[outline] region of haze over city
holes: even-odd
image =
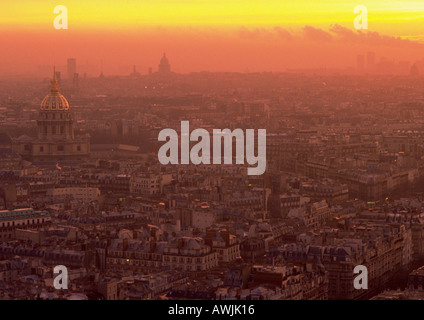
[[[0,4],[0,253],[0,300],[147,300],[137,311],[151,309],[158,316],[254,315],[263,318],[267,311],[274,318],[277,313],[265,303],[272,300],[424,300],[424,2],[416,1],[371,0],[367,1],[299,0],[153,0],[99,1],[68,0],[59,4],[48,1],[24,0]],[[280,301],[272,306],[285,312],[287,304]]]
[[[142,74],[146,74],[149,67],[156,68],[158,56],[165,52],[172,58],[174,72],[181,73],[205,71],[254,72],[283,72],[289,69],[308,69],[312,68],[341,69],[356,68],[356,55],[368,51],[374,51],[377,56],[396,61],[408,61],[412,64],[423,57],[423,3],[419,1],[395,1],[379,0],[367,1],[368,17],[368,30],[355,30],[353,23],[355,16],[353,10],[359,1],[326,1],[303,0],[293,2],[274,0],[260,2],[254,1],[127,1],[118,3],[113,1],[67,1],[69,21],[67,30],[53,29],[54,7],[51,2],[25,0],[10,4],[4,1],[0,5],[0,42],[7,44],[7,50],[2,50],[0,64],[0,76],[18,74],[48,76],[39,70],[39,66],[65,65],[67,57],[76,57],[81,65],[90,66],[87,73],[98,76],[102,65],[105,74],[129,74],[134,63]]]

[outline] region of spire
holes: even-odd
[[[99,76],[100,78],[104,78],[103,69],[103,62],[101,59],[101,72]]]
[[[53,74],[53,78],[51,82],[51,93],[55,93],[59,92],[58,83],[56,76],[55,65],[54,67]]]

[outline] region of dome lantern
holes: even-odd
[[[59,110],[69,110],[69,104],[66,98],[59,92],[59,88],[58,81],[56,77],[56,72],[54,67],[53,78],[51,82],[50,92],[43,100],[40,106],[40,110],[44,111]]]

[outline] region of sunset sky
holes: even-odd
[[[140,73],[145,74],[150,66],[155,72],[162,53],[166,52],[173,70],[180,73],[205,70],[216,71],[283,71],[289,68],[343,68],[355,65],[356,55],[374,51],[377,59],[384,56],[390,59],[415,61],[424,58],[424,1],[370,0],[366,1],[342,0],[180,0],[66,0],[59,2],[48,0],[22,0],[13,2],[1,1],[0,6],[0,75],[25,72],[35,73],[39,65],[65,65],[67,57],[76,57],[78,66],[91,65],[99,70],[102,60],[105,74],[112,73],[126,74],[132,72],[131,67],[134,63]],[[68,9],[68,30],[57,30],[53,28],[54,12],[55,5],[65,5]],[[356,14],[352,11],[360,3],[368,8],[368,30],[356,31],[353,24]]]

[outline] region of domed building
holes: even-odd
[[[90,140],[88,136],[80,137],[74,135],[74,120],[67,99],[60,93],[55,71],[51,83],[50,93],[41,101],[39,114],[37,122],[37,137],[31,137],[24,135],[14,140],[14,151],[22,156],[25,160],[42,162],[49,161],[83,160],[88,157],[90,152]]]
[[[162,75],[166,75],[171,73],[171,67],[168,59],[164,53],[162,58],[161,59],[159,64],[158,73]]]

